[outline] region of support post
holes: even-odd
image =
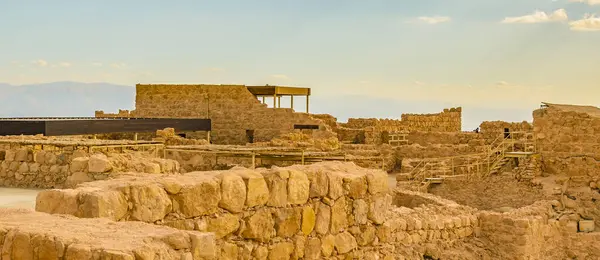
[[[211,139],[211,131],[207,131],[207,140],[210,145]]]
[[[308,115],[309,111],[309,95],[307,95],[306,98],[306,112]]]
[[[276,108],[277,106],[277,94],[274,94],[273,99],[273,108]]]
[[[134,141],[138,141],[138,133],[134,133]]]
[[[262,103],[265,104],[265,96],[262,96]]]
[[[304,150],[302,150],[301,159],[301,165],[304,165],[305,159],[305,155]]]
[[[94,140],[98,139],[97,138],[97,134],[94,134],[93,137]]]
[[[294,96],[292,95],[290,96],[291,102],[291,108],[294,109]]]
[[[277,106],[279,109],[281,106],[281,96],[278,96],[277,103],[278,103]]]
[[[255,169],[256,161],[256,155],[253,151],[252,154],[252,164],[251,169]]]

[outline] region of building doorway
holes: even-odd
[[[246,135],[247,143],[254,143],[254,130],[246,130]]]
[[[504,139],[509,139],[511,138],[510,133],[510,132],[509,128],[504,128]]]

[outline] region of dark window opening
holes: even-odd
[[[186,133],[181,133],[177,134],[177,135],[183,138],[186,138],[187,137]]]
[[[510,133],[510,132],[509,128],[504,128],[504,137],[505,139],[509,139],[511,138]]]
[[[254,130],[246,130],[246,133],[247,143],[254,143]]]

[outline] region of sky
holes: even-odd
[[[461,106],[473,113],[480,111],[527,111],[507,119],[517,121],[531,117],[531,110],[545,102],[598,105],[600,74],[600,15],[600,0],[425,0],[417,1],[395,0],[254,0],[236,0],[204,1],[200,0],[90,1],[0,0],[0,82],[16,85],[61,81],[102,82],[132,86],[138,83],[172,83],[263,84],[311,87],[313,95],[321,97],[359,97],[417,104],[429,112],[434,112],[445,106]],[[397,111],[397,116],[406,111]]]

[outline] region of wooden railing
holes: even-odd
[[[442,175],[447,177],[460,175],[469,178],[487,176],[493,168],[505,158],[506,152],[514,152],[521,149],[527,152],[537,152],[537,147],[533,133],[529,132],[509,132],[507,136],[503,133],[488,145],[487,151],[479,153],[457,156],[425,159],[421,160],[409,173],[412,179],[422,181],[429,178]],[[519,145],[524,147],[517,147]]]

